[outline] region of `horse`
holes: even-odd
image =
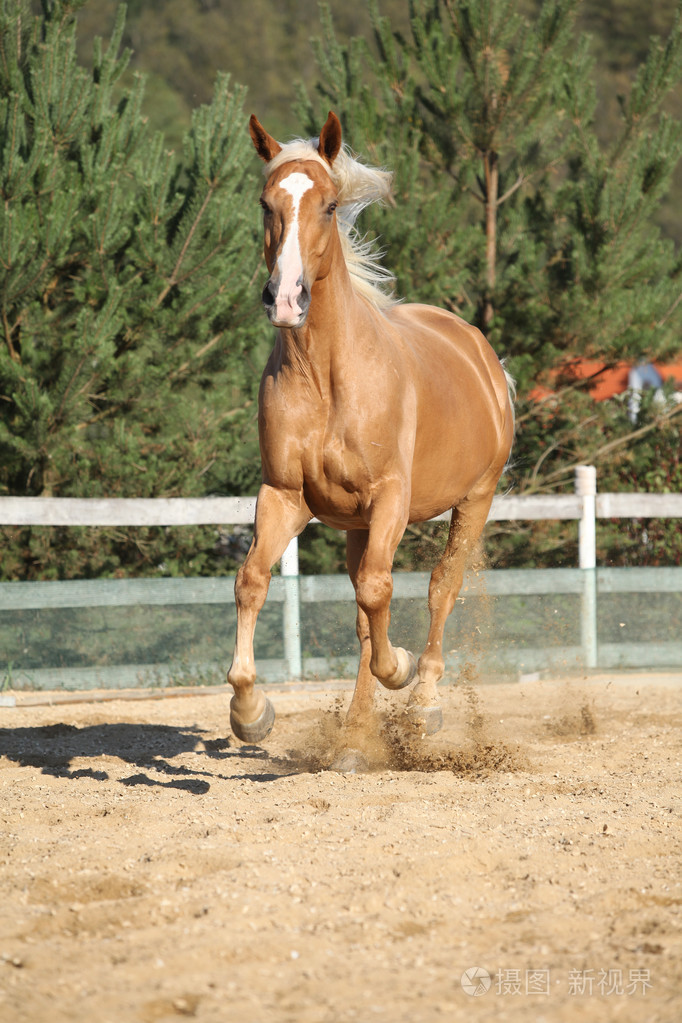
[[[483,530],[495,491],[510,454],[514,432],[513,383],[483,333],[456,315],[431,305],[399,303],[389,291],[391,280],[372,247],[358,235],[353,224],[364,206],[390,197],[391,174],[359,162],[343,142],[339,118],[331,111],[317,139],[278,143],[252,114],[249,133],[265,168],[266,182],[259,201],[263,211],[264,253],[269,277],[262,293],[263,308],[278,333],[261,379],[257,411],[263,480],[257,497],[253,541],[235,580],[237,624],[234,654],[227,678],[234,691],[230,704],[230,725],[239,739],[257,744],[270,733],[276,716],[270,700],[257,688],[253,641],[257,617],[266,599],[272,569],[292,539],[314,518],[347,534],[345,563],[355,590],[360,657],[356,683],[345,724],[350,733],[363,727],[371,715],[377,680],[391,691],[413,684],[406,713],[423,734],[434,734],[443,724],[436,686],[444,674],[443,632],[461,586],[467,558]],[[430,620],[427,642],[418,662],[410,651],[391,644],[388,635],[394,554],[408,524],[433,518],[452,509],[445,551],[430,577],[428,596]]]

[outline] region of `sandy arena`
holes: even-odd
[[[0,894],[0,1020],[15,1023],[150,1023],[188,1018],[214,1023],[396,1023],[467,1020],[665,1023],[682,1020],[682,836],[681,832],[682,676],[657,674],[443,688],[445,729],[422,742],[404,724],[405,693],[381,693],[377,735],[367,741],[370,773],[343,775],[326,770],[338,745],[340,712],[350,699],[349,685],[273,690],[278,723],[262,749],[229,739],[228,692],[127,701],[28,705],[29,693],[0,712]]]

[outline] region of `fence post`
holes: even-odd
[[[300,601],[299,578],[298,540],[295,536],[290,542],[282,557],[280,567],[284,585],[283,622],[284,654],[290,679],[299,679],[302,674],[302,664],[300,626]]]
[[[581,498],[582,512],[579,522],[579,566],[583,571],[583,590],[581,612],[581,641],[586,668],[596,668],[598,659],[597,618],[596,549],[596,467],[587,465],[578,465],[575,470],[575,492]]]

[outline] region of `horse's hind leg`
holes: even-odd
[[[408,707],[408,713],[412,721],[429,735],[442,728],[442,713],[438,702],[437,685],[444,673],[443,638],[446,620],[453,609],[461,586],[467,561],[484,527],[492,500],[494,489],[479,495],[471,495],[453,511],[447,543],[442,557],[431,575],[428,600],[430,615],[430,626],[426,645],[418,663],[418,680],[412,691]]]
[[[234,694],[230,706],[230,720],[233,731],[242,741],[259,742],[268,735],[274,723],[274,709],[262,691],[254,691],[256,675],[253,641],[257,618],[267,596],[272,566],[283,554],[290,540],[298,534],[312,516],[300,494],[279,491],[263,484],[258,494],[253,542],[245,560],[237,575],[235,586],[235,596],[237,608],[237,633],[232,664],[228,672],[228,682],[233,686]]]

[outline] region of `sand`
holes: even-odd
[[[344,775],[328,769],[341,741],[340,723],[351,694],[347,684],[271,689],[278,716],[274,731],[261,747],[245,746],[229,735],[227,692],[187,692],[176,698],[29,705],[30,693],[0,712],[0,1020],[15,1023],[117,1023],[180,1020],[297,1023],[496,1020],[607,1021],[676,1021],[682,1018],[682,832],[681,827],[682,677],[651,674],[489,685],[480,680],[443,689],[444,730],[429,739],[413,735],[403,714],[407,693],[382,693],[374,732],[365,743],[370,771]]]

